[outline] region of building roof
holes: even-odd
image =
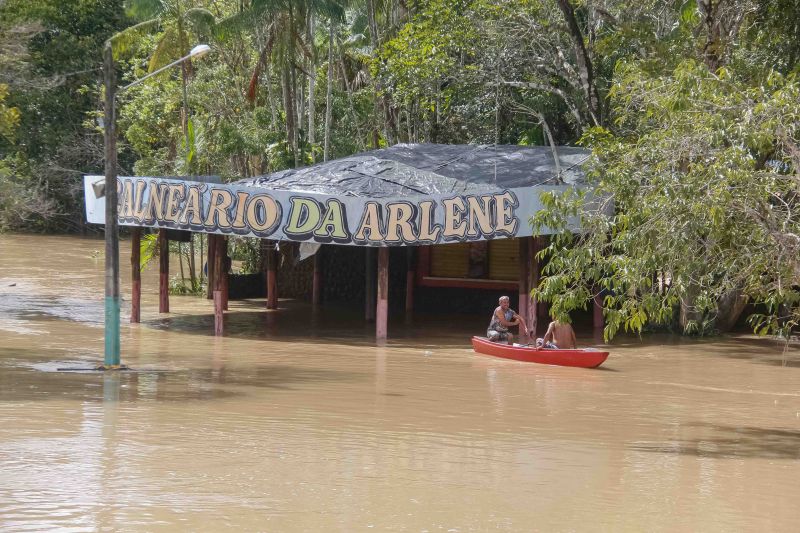
[[[537,185],[580,182],[584,178],[580,165],[588,159],[589,151],[573,147],[556,147],[561,169],[557,171],[551,146],[410,144],[399,144],[388,148],[371,151],[298,169],[291,169],[239,181],[239,185],[258,187],[269,189],[343,196],[378,198],[440,194],[472,194]]]

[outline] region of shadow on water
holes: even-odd
[[[800,368],[800,352],[796,344],[787,344],[785,341],[761,337],[739,337],[735,338],[725,337],[717,337],[707,341],[713,344],[713,354],[732,359],[751,361],[756,363],[775,366]]]
[[[225,314],[225,336],[247,339],[259,339],[322,344],[343,344],[359,346],[375,346],[375,323],[365,321],[362,313],[352,309],[331,306],[315,309],[308,303],[292,300],[281,300],[279,310],[263,310],[263,301],[240,301],[233,303],[231,311]],[[410,321],[402,314],[390,318],[388,326],[389,334],[388,345],[396,347],[436,346],[442,348],[470,348],[471,335],[481,335],[485,330],[484,320],[474,315],[449,315],[423,314],[417,313]],[[198,335],[213,336],[214,318],[211,312],[201,314],[194,312],[190,314],[174,314],[168,317],[143,320],[142,324],[148,327]]]
[[[243,300],[231,303],[231,310],[225,314],[225,336],[246,339],[258,339],[319,344],[340,344],[369,347],[375,346],[375,322],[364,320],[363,310],[331,305],[315,308],[309,303],[297,300],[280,300],[279,309],[266,311],[263,300]],[[387,346],[416,348],[425,347],[471,350],[471,337],[485,335],[490,308],[485,316],[472,313],[455,313],[415,312],[410,317],[401,312],[389,316]],[[188,314],[173,314],[167,317],[147,319],[142,322],[147,327],[213,337],[214,317],[209,304],[207,312],[197,312],[197,307]],[[577,331],[580,346],[607,346],[590,331]],[[621,338],[615,345],[641,344],[642,340]]]
[[[641,443],[634,445],[631,449],[647,452],[684,455],[708,458],[755,458],[795,460],[800,459],[800,430],[795,430],[747,426],[741,427],[701,423],[695,423],[684,426],[690,428],[695,427],[704,429],[704,434],[695,438],[679,440],[662,443]]]
[[[138,369],[133,372],[118,372],[120,385],[119,400],[123,402],[145,400],[174,401],[215,400],[247,395],[247,388],[289,390],[309,384],[338,383],[354,382],[367,379],[362,373],[329,369],[322,369],[270,364],[245,367],[225,367],[173,370],[158,370]],[[41,350],[27,350],[31,354],[21,353],[19,349],[0,349],[0,359],[5,369],[0,375],[0,402],[34,401],[70,398],[81,401],[101,401],[103,397],[98,388],[108,373],[96,372],[58,372],[57,368],[70,367],[87,367],[86,361],[64,361]]]

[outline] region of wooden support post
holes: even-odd
[[[530,291],[537,287],[539,283],[540,271],[539,261],[537,255],[541,248],[541,242],[539,237],[531,237],[527,239],[529,251],[530,264],[529,277],[528,326],[531,337],[535,339],[537,335],[539,308],[539,304],[538,299],[530,295]]]
[[[222,335],[224,331],[224,311],[223,278],[222,274],[224,267],[224,258],[223,247],[225,244],[223,236],[216,236],[213,240],[213,244],[215,248],[213,269],[215,274],[214,277],[213,295],[215,324],[215,335]]]
[[[312,306],[319,306],[321,300],[322,266],[322,255],[324,248],[321,245],[313,257],[313,267],[312,290]]]
[[[169,313],[169,240],[167,237],[167,230],[162,228],[158,232],[159,260],[159,313]]]
[[[405,311],[408,316],[412,315],[414,302],[414,293],[416,274],[416,251],[415,247],[410,246],[407,247],[406,264],[407,268],[406,277],[405,307]]]
[[[378,251],[377,280],[376,328],[376,338],[378,341],[385,340],[387,336],[388,310],[388,289],[389,275],[388,271],[389,265],[389,247],[381,247]]]
[[[366,246],[365,251],[365,320],[368,322],[375,320],[376,302],[376,278],[375,249]]]
[[[277,309],[278,305],[277,282],[277,270],[278,256],[273,243],[270,243],[270,248],[268,253],[267,280],[267,309]]]
[[[549,322],[549,304],[542,301],[537,301],[537,316],[545,323]],[[536,237],[536,249],[537,253],[546,247],[548,237],[544,236]],[[537,286],[541,277],[542,265],[538,264],[538,269]]]
[[[222,291],[218,290],[213,290],[214,314],[215,319],[214,326],[214,332],[215,336],[222,336],[224,333],[224,313],[222,297]]]
[[[595,329],[600,329],[604,328],[605,324],[603,310],[602,297],[599,293],[593,297],[593,325]]]
[[[141,227],[132,227],[131,252],[131,268],[132,292],[131,303],[132,301],[130,320],[131,323],[139,323],[141,319],[141,275],[140,260],[141,238]]]
[[[223,308],[226,312],[229,308],[228,304],[229,298],[229,274],[231,262],[228,253],[228,238],[220,236],[219,238],[220,246],[220,251],[217,253],[221,253],[222,257],[222,270],[220,274],[221,282],[222,300]]]
[[[528,238],[518,238],[519,262],[518,299],[518,312],[523,319],[528,323],[529,319],[529,271],[530,267]],[[519,335],[521,339],[525,331],[520,326]]]
[[[214,281],[214,268],[216,249],[216,240],[217,236],[213,234],[207,234],[207,257],[206,261],[207,275],[207,299],[213,299]]]

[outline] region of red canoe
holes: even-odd
[[[472,344],[475,352],[487,355],[527,362],[555,365],[591,368],[599,367],[607,358],[610,352],[599,351],[591,349],[544,349],[532,347],[518,346],[492,342],[484,337],[472,337]]]

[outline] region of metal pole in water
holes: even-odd
[[[104,77],[105,91],[104,114],[105,166],[105,333],[104,367],[112,368],[120,365],[120,297],[119,274],[119,246],[117,212],[117,158],[115,112],[115,101],[116,91],[114,66],[111,42],[106,40],[104,51]]]

